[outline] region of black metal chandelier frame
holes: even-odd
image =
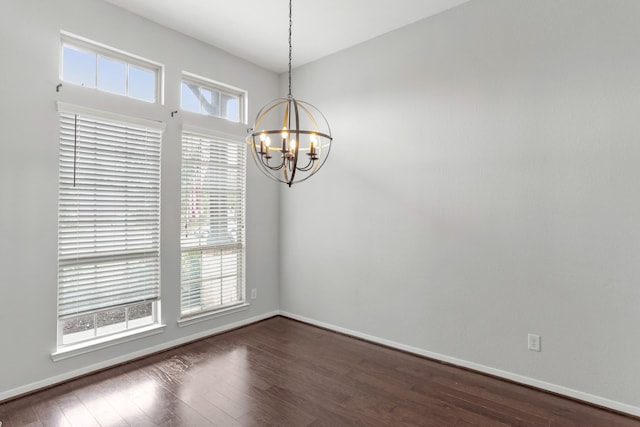
[[[288,97],[275,99],[263,107],[259,112],[247,138],[254,161],[261,171],[271,179],[287,184],[290,188],[293,183],[301,182],[313,176],[325,163],[331,150],[332,139],[330,127],[324,115],[312,104],[294,98],[291,91],[292,83],[292,0],[289,0],[289,60],[288,67],[289,89]],[[283,122],[283,129],[260,129],[261,123],[280,112]],[[278,146],[271,146],[271,136],[280,134],[282,143]],[[280,161],[271,161],[279,151]],[[300,159],[305,153],[308,158],[306,162]],[[303,140],[307,143],[303,149]],[[301,129],[301,118],[304,122]],[[284,108],[284,114],[280,111]]]

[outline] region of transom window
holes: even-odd
[[[212,116],[228,120],[232,122],[246,122],[245,118],[244,109],[246,98],[246,92],[226,85],[187,73],[183,73],[181,85],[181,110],[188,111],[204,115]]]
[[[157,64],[97,43],[87,41],[67,34],[63,34],[61,47],[62,53],[61,80],[88,88],[93,88],[103,91],[156,104],[159,100],[160,86],[159,88],[161,66]]]

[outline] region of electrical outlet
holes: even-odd
[[[532,351],[535,351],[540,352],[541,350],[541,336],[536,334],[528,334],[528,349]]]
[[[257,289],[255,288],[254,287],[251,291],[251,299],[256,299],[257,297]]]

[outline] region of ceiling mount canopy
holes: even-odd
[[[332,141],[331,131],[328,122],[323,114],[310,103],[295,99],[292,95],[292,65],[292,0],[289,0],[289,53],[288,74],[289,90],[287,98],[278,98],[265,105],[259,112],[247,138],[254,161],[260,170],[270,178],[286,184],[290,187],[295,183],[303,181],[314,175],[323,165],[326,161],[330,152]]]

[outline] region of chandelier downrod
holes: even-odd
[[[292,96],[292,0],[289,0],[289,31],[288,35],[289,49],[288,74],[288,97],[291,98]]]

